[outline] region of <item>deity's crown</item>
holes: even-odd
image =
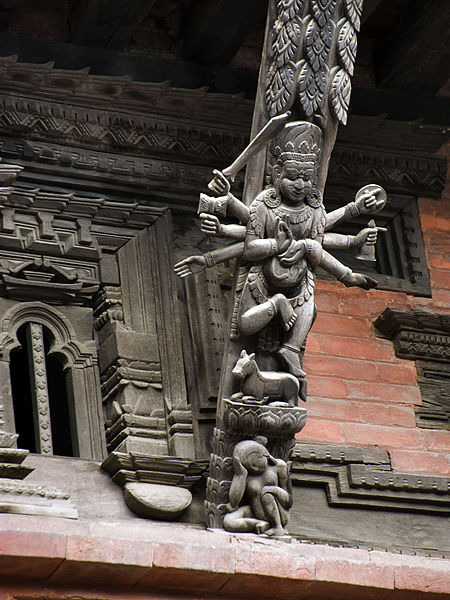
[[[293,160],[304,164],[309,162],[308,166],[314,167],[320,158],[322,137],[322,133],[319,127],[311,123],[302,121],[288,123],[283,130],[273,143],[272,148],[272,153],[279,165],[289,160]]]

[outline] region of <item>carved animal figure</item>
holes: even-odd
[[[248,354],[244,348],[241,353],[232,372],[233,376],[237,377],[241,380],[240,387],[241,393],[245,396],[254,396],[261,404],[267,396],[269,404],[275,401],[281,401],[292,406],[298,406],[299,381],[296,377],[288,373],[271,371],[260,371],[255,359],[255,353]]]

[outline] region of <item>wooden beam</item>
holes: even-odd
[[[81,45],[119,50],[124,49],[131,38],[137,26],[150,12],[155,0],[79,0],[75,10],[72,14],[69,21],[72,42]]]
[[[428,3],[421,0],[412,0],[405,7],[393,27],[386,36],[381,36],[375,48],[374,55],[377,80],[382,87],[414,94],[435,95],[448,79],[448,66],[450,62],[450,0],[434,0]]]
[[[223,66],[229,63],[241,46],[254,26],[259,22],[263,22],[267,9],[267,0],[199,0],[192,7],[185,17],[179,39],[179,54],[181,59],[204,64],[213,64]]]

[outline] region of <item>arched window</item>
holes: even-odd
[[[53,307],[40,302],[31,302],[13,306],[0,317],[0,385],[4,393],[2,408],[9,431],[16,434],[18,447],[41,454],[103,459],[105,455],[105,440],[97,361],[96,343],[92,338],[92,327],[86,325],[92,323],[92,310],[82,307]]]
[[[50,352],[56,338],[49,329],[38,323],[24,323],[17,332],[17,337],[20,347],[11,352],[10,361],[11,388],[15,423],[18,436],[18,447],[34,452],[66,456],[78,456],[77,432],[72,403],[73,397],[67,388],[67,374],[64,370],[62,357]]]

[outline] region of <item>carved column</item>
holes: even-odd
[[[27,327],[27,332],[29,355],[29,360],[28,362],[30,374],[35,431],[36,449],[39,453],[53,455],[50,413],[44,348],[43,329],[41,324],[37,323],[30,323]]]
[[[107,420],[107,440],[110,453],[103,465],[117,483],[124,487],[124,497],[129,507],[142,516],[165,519],[176,518],[190,503],[192,498],[188,488],[201,477],[204,465],[195,465],[192,413],[187,396],[182,349],[182,339],[175,276],[172,271],[170,216],[168,211],[150,227],[140,232],[119,250],[118,259],[121,282],[120,288],[106,288],[97,306],[97,326],[99,331],[102,387]]]
[[[375,281],[355,273],[325,253],[324,232],[335,224],[358,214],[364,200],[342,207],[328,222],[322,199],[330,159],[339,123],[346,124],[356,46],[356,33],[359,28],[363,0],[306,0],[283,2],[270,0],[251,138],[266,138],[265,150],[253,151],[252,145],[229,167],[215,177],[208,187],[220,198],[207,200],[213,208],[226,198],[228,210],[247,228],[239,239],[244,239],[243,249],[233,254],[239,256],[234,285],[234,305],[229,337],[223,362],[206,505],[209,525],[233,531],[250,531],[278,536],[283,534],[292,500],[290,496],[289,463],[295,437],[305,424],[306,410],[297,406],[298,397],[306,401],[306,376],[302,369],[302,356],[307,335],[314,319],[314,269],[320,264],[346,285],[359,285],[367,289],[376,285]],[[247,164],[243,208],[228,192],[239,162]],[[331,234],[328,243],[349,247],[352,240]],[[384,191],[384,201],[376,200],[377,210],[387,201]],[[222,211],[206,209],[219,217]]]

